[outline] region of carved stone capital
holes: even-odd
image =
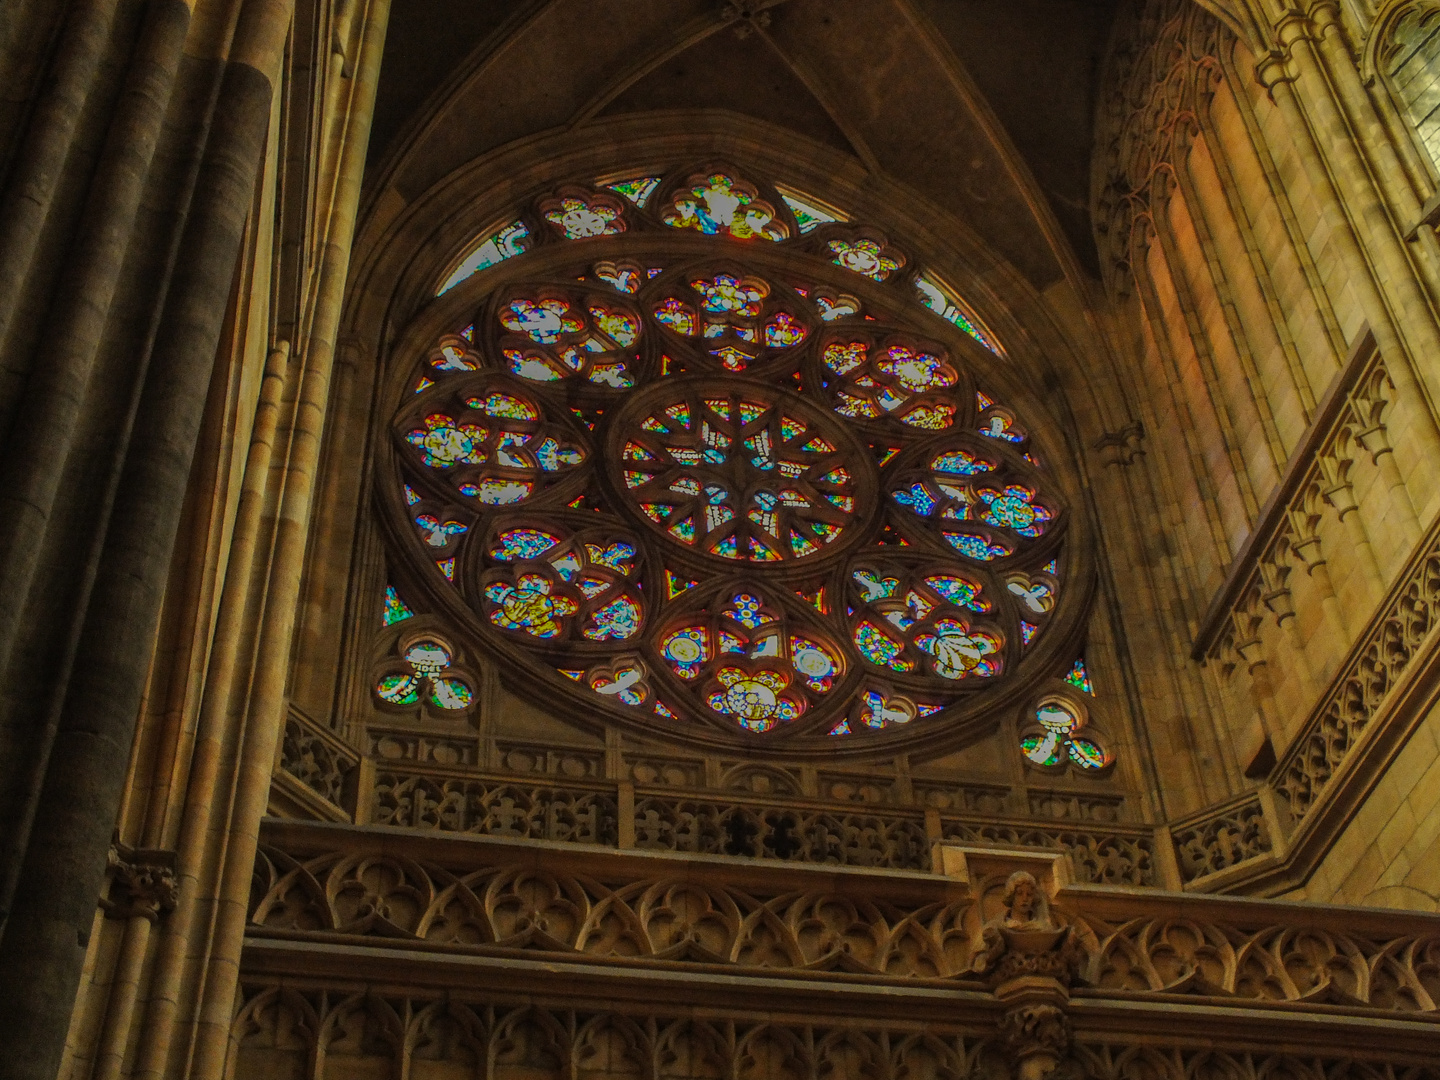
[[[1033,1004],[1010,1009],[1002,1018],[1000,1026],[1003,1039],[1015,1064],[1017,1080],[1040,1080],[1051,1075],[1068,1052],[1071,1040],[1070,1022],[1062,1009],[1051,1004]]]
[[[107,917],[119,919],[142,917],[157,923],[161,914],[174,909],[178,898],[178,887],[173,870],[173,852],[132,849],[118,845],[112,847],[109,854],[111,877],[109,895],[100,901]]]

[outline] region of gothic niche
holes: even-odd
[[[482,294],[471,285],[427,314],[392,426],[391,460],[380,490],[414,574],[451,624],[484,641],[514,678],[595,716],[684,737],[817,750],[940,730],[1022,690],[1017,680],[1076,590],[1064,543],[1070,515],[1031,443],[1031,428],[974,372],[1002,364],[994,338],[932,277],[875,231],[847,226],[843,214],[787,189],[766,189],[719,167],[591,189],[566,186],[478,246],[440,290],[446,292],[473,271],[518,256],[507,280]]]

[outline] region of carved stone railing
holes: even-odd
[[[297,816],[314,816],[334,820],[351,820],[360,755],[354,748],[292,706],[287,715],[272,792],[272,803],[278,803]]]
[[[1324,606],[1336,603],[1326,556],[1321,550],[1318,528],[1327,508],[1346,526],[1350,551],[1377,574],[1359,518],[1352,473],[1358,459],[1368,456],[1380,472],[1384,488],[1405,504],[1394,509],[1393,520],[1406,520],[1419,531],[1391,446],[1386,421],[1397,390],[1367,328],[1357,335],[1348,360],[1318,405],[1307,431],[1295,448],[1200,624],[1191,650],[1194,660],[1243,664],[1254,675],[1269,662],[1260,644],[1259,629],[1269,618],[1293,639],[1295,610],[1290,582],[1296,570],[1304,570]],[[1263,674],[1256,679],[1257,697],[1265,694]]]
[[[1085,1077],[1269,1076],[1255,1064],[1306,1047],[1302,1065],[1283,1068],[1284,1077],[1379,1079],[1385,1065],[1431,1066],[1440,1030],[1440,917],[1068,883],[1064,856],[941,846],[944,874],[822,867],[469,836],[270,819],[264,826],[243,960],[245,995],[235,1041],[266,1046],[266,1024],[311,1037],[328,1029],[330,1010],[360,1010],[334,1031],[389,1031],[378,1048],[461,1046],[446,1030],[498,1049],[486,1077],[542,1075],[496,1067],[514,1052],[514,1024],[538,1024],[521,1042],[542,1037],[561,1063],[592,1052],[591,1022],[627,1032],[628,1053],[658,1054],[681,1018],[715,1026],[719,1059],[795,1028],[804,1060],[836,1053],[836,1032],[849,1031],[876,1066],[793,1070],[714,1072],[650,1071],[648,1076],[969,1076],[998,1045],[1002,1006],[976,971],[1007,882],[1017,867],[1031,867],[1049,899],[1044,919],[1066,930],[1083,956],[1064,1008],[1074,1032],[1073,1068]],[[1186,1072],[1202,1049],[1214,1056],[1200,1073]],[[304,1024],[268,1015],[278,1007],[299,1011]],[[1401,1072],[1393,1080],[1435,1080],[1432,1073]],[[1344,1061],[1371,1062],[1372,1071],[1348,1072]],[[584,1075],[556,1067],[544,1075]]]
[[[918,871],[930,870],[932,845],[938,842],[1033,847],[1070,854],[1080,880],[1143,886],[1160,884],[1153,830],[1144,826],[951,814],[932,809],[840,804],[815,798],[688,792],[595,779],[558,783],[519,782],[515,776],[415,766],[405,769],[378,768],[361,820],[377,824],[481,835],[816,864]]]
[[[1271,783],[1296,823],[1304,820],[1358,746],[1370,723],[1386,704],[1437,626],[1437,605],[1440,601],[1440,534],[1435,529],[1402,574],[1383,607],[1366,628],[1308,724],[1292,742],[1271,773]]]
[[[1180,878],[1186,884],[1223,872],[1274,851],[1273,830],[1258,792],[1247,792],[1241,796],[1174,823],[1169,827]]]
[[[1425,716],[1440,673],[1434,658],[1440,639],[1434,632],[1440,621],[1440,523],[1434,523],[1388,592],[1387,598],[1358,637],[1316,707],[1256,790],[1202,811],[1170,826],[1181,880],[1186,888],[1280,891],[1304,882],[1348,822],[1369,788]]]

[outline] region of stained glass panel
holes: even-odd
[[[912,269],[897,245],[814,197],[718,167],[558,189],[530,203],[473,264],[488,265],[539,244],[554,252],[527,282],[512,273],[435,338],[405,377],[394,433],[399,475],[388,474],[385,498],[400,503],[415,540],[407,545],[451,584],[433,594],[450,615],[470,607],[472,627],[568,696],[612,719],[718,727],[746,738],[781,731],[800,742],[833,734],[876,739],[942,722],[947,710],[1037,660],[1029,646],[1061,609],[1055,552],[1069,523],[1030,443],[1046,434],[975,385],[974,350],[940,343],[927,306],[999,353],[990,334],[928,266]],[[448,650],[372,685],[377,706],[442,710],[472,707],[474,686],[450,670]],[[1084,744],[1070,732],[1041,756],[1089,770],[1106,752],[1092,734]],[[755,246],[785,254],[768,269],[752,265]],[[1020,392],[991,373],[986,386]]]

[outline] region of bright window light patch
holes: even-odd
[[[785,186],[777,185],[776,189],[787,206],[795,216],[802,234],[807,233],[824,224],[850,221],[849,216],[842,211],[815,198]]]
[[[459,265],[437,291],[436,295],[442,295],[477,272],[520,254],[525,250],[524,243],[529,236],[529,230],[521,220],[515,220],[488,237],[471,250],[461,261]]]
[[[980,320],[938,279],[928,272],[918,276],[915,284],[921,303],[962,330],[995,354],[1003,356],[1003,352],[989,332],[981,328]]]

